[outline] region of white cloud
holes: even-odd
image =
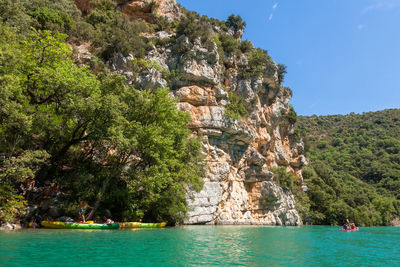
[[[374,10],[389,9],[400,7],[400,2],[397,0],[375,0],[375,3],[365,7],[362,11],[362,13],[367,13]]]
[[[272,12],[269,17],[270,22],[271,21],[273,17],[273,16]]]
[[[358,30],[360,30],[364,29],[367,25],[361,24],[360,23],[357,27]]]
[[[269,20],[270,22],[273,18],[273,14],[275,10],[278,6],[279,3],[277,1],[272,7],[272,11],[270,15],[269,16]]]

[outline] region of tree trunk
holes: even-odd
[[[102,188],[101,188],[99,196],[92,208],[88,215],[84,218],[87,220],[91,220],[99,206],[103,198],[103,196],[106,190],[111,179],[111,177],[108,178],[104,180]]]

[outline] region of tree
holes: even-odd
[[[226,24],[228,28],[232,28],[234,30],[235,34],[243,30],[246,26],[246,22],[244,21],[243,20],[240,15],[235,16],[234,14],[231,14],[228,18],[226,22]]]
[[[14,186],[34,178],[41,169],[43,178],[47,178],[50,170],[54,170],[60,159],[71,146],[78,143],[86,137],[85,125],[88,123],[87,119],[95,97],[98,84],[94,76],[89,73],[88,68],[78,68],[69,57],[71,53],[67,45],[61,43],[67,36],[60,34],[53,35],[48,31],[36,31],[25,40],[19,41],[18,36],[6,27],[1,27],[0,53],[0,81],[2,89],[0,96],[0,153],[2,157],[0,162],[1,176],[1,187]],[[13,194],[17,200],[18,190],[13,189]]]
[[[289,110],[287,116],[288,119],[291,124],[295,124],[297,121],[297,114],[292,105],[290,105]]]
[[[201,176],[203,172],[199,141],[189,137],[191,133],[186,125],[189,121],[188,115],[176,109],[176,102],[168,96],[168,90],[159,90],[155,92],[140,92],[128,86],[122,76],[114,75],[102,77],[103,104],[97,115],[105,122],[98,126],[104,136],[87,144],[90,149],[80,151],[74,156],[77,162],[83,162],[83,167],[92,179],[86,184],[95,184],[96,189],[90,188],[84,190],[79,184],[76,191],[81,191],[82,197],[88,198],[95,202],[94,208],[89,216],[94,215],[101,203],[106,203],[109,209],[115,212],[119,212],[121,218],[132,220],[144,219],[150,221],[166,220],[172,223],[183,220],[186,210],[186,191],[188,187],[199,191],[202,186]],[[73,170],[69,177],[74,177],[83,171],[78,167],[76,175]]]
[[[19,37],[8,28],[0,27],[0,83],[2,87],[0,95],[0,189],[1,219],[8,220],[17,216],[24,202],[18,186],[23,182],[34,178],[41,183],[52,181],[67,189],[75,197],[66,201],[65,205],[74,207],[79,199],[94,203],[93,215],[100,216],[105,209],[111,210],[121,219],[166,220],[173,223],[184,219],[186,208],[186,189],[200,190],[202,183],[203,164],[200,154],[200,143],[187,127],[190,117],[176,108],[176,101],[168,96],[169,89],[161,89],[153,92],[137,90],[128,85],[125,77],[105,71],[96,76],[91,74],[88,68],[76,66],[71,58],[72,51],[63,42],[67,36],[46,31],[36,31],[25,40],[19,41]]]
[[[277,69],[278,75],[278,80],[279,84],[282,84],[284,81],[285,75],[287,72],[287,66],[286,66],[282,64],[278,64],[277,67],[278,65],[278,71]]]

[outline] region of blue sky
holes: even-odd
[[[400,108],[400,0],[246,0],[177,0],[186,8],[208,16],[225,20],[232,13],[241,15],[247,23],[244,39],[249,39],[257,46],[267,50],[275,62],[288,65],[288,72],[284,86],[290,87],[294,94],[291,102],[299,115],[318,115],[358,113],[393,108]]]

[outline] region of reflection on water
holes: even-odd
[[[78,265],[103,266],[115,265],[122,266],[183,266],[202,265],[206,266],[221,265],[255,266],[286,265],[296,266],[303,265],[312,266],[355,265],[366,265],[400,266],[400,228],[361,228],[359,232],[341,232],[339,227],[308,226],[304,227],[271,227],[249,226],[190,226],[183,227],[160,229],[143,229],[114,231],[60,230],[26,230],[18,232],[0,233],[0,265],[23,266],[27,265],[34,266],[52,265],[57,266],[74,266]]]

